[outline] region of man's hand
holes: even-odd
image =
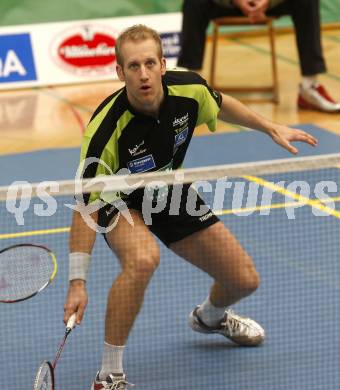
[[[249,0],[233,0],[233,4],[242,11],[242,13],[246,16],[248,16],[256,7],[256,0],[253,1]]]
[[[241,126],[260,131],[270,136],[273,140],[275,142],[290,152],[294,154],[298,153],[298,149],[291,144],[291,142],[299,141],[300,142],[304,142],[312,146],[317,146],[317,140],[313,136],[302,130],[287,127],[287,126],[275,123],[270,121],[253,111],[236,99],[228,95],[222,94],[222,101],[220,110],[218,114],[218,118],[223,121],[236,124]]]
[[[249,17],[250,21],[253,23],[260,22],[265,19],[266,15],[265,14],[269,6],[269,0],[234,0],[233,2],[237,8],[238,7],[241,10],[244,15]]]
[[[317,146],[317,139],[308,133],[302,130],[298,129],[290,128],[283,125],[275,124],[274,128],[269,134],[272,138],[274,142],[281,146],[293,154],[297,154],[299,150],[290,143],[293,142],[298,141],[300,142],[304,142],[312,146]]]
[[[84,314],[88,301],[86,286],[86,282],[79,279],[77,279],[70,282],[68,291],[64,307],[64,323],[66,324],[68,320],[73,313],[76,313],[76,323],[79,325],[83,318]]]

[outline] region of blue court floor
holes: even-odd
[[[129,381],[136,384],[136,389],[147,390],[194,389],[199,390],[337,390],[340,384],[340,338],[338,328],[340,321],[339,299],[340,285],[340,221],[336,215],[320,216],[309,206],[292,209],[283,206],[271,209],[266,215],[256,212],[236,215],[229,213],[233,199],[227,197],[219,213],[222,221],[230,228],[254,259],[262,280],[261,286],[257,292],[234,307],[235,311],[253,317],[266,329],[267,339],[263,346],[256,348],[237,347],[220,336],[208,336],[192,332],[186,323],[189,312],[206,297],[211,281],[208,276],[190,266],[161,245],[161,263],[146,293],[145,303],[133,329],[126,351],[125,365]],[[73,202],[71,198],[64,197],[58,200],[57,213],[52,217],[37,218],[32,203],[25,213],[25,225],[17,227],[13,216],[6,209],[4,202],[0,202],[0,248],[15,243],[30,241],[47,245],[55,251],[59,267],[58,275],[51,286],[33,299],[16,304],[0,306],[1,329],[0,336],[0,389],[31,390],[35,372],[41,361],[53,358],[64,329],[62,321],[64,301],[67,289],[67,267],[68,237],[66,232],[51,234],[48,229],[66,227],[70,225],[71,210],[63,205]],[[99,236],[94,249],[91,277],[88,282],[89,303],[84,322],[70,335],[56,371],[56,390],[88,390],[94,375],[100,365],[103,340],[103,322],[107,292],[115,275],[119,272],[117,261]],[[290,156],[261,134],[250,132],[194,138],[185,165],[189,167],[284,158]],[[38,181],[71,179],[77,166],[79,149],[59,149],[9,156],[0,156],[0,185],[7,185],[16,180]],[[330,196],[340,199],[340,168],[285,175],[273,175],[263,178],[269,181],[307,181],[313,190],[321,180],[337,183],[337,189]],[[317,150],[301,144],[299,156],[335,153],[340,151],[340,137],[311,125],[299,126],[307,129],[320,140]],[[46,234],[16,238],[6,238],[5,234],[32,231],[46,229]],[[284,195],[274,194],[273,204],[284,204]],[[340,211],[340,202],[335,200],[335,210]],[[295,219],[289,218],[294,212]],[[207,196],[207,202],[213,201]]]

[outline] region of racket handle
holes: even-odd
[[[73,314],[72,314],[67,323],[66,327],[66,331],[70,331],[75,327],[76,317],[76,313],[75,313]]]

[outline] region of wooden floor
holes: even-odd
[[[114,81],[94,84],[33,89],[27,90],[0,92],[0,131],[1,137],[0,154],[6,154],[58,147],[72,147],[80,145],[83,130],[92,113],[98,104],[122,84]],[[309,111],[300,111],[295,108],[300,75],[293,33],[277,34],[277,47],[280,90],[280,103],[276,105],[270,102],[260,103],[247,103],[251,108],[272,120],[287,124],[311,123],[340,135],[340,114],[328,114]],[[229,38],[221,37],[217,76],[220,83],[245,82],[253,85],[270,82],[270,71],[267,38],[262,36],[254,37]],[[336,100],[340,101],[340,27],[323,33],[323,42],[324,52],[328,67],[328,73],[320,76],[320,80]],[[244,131],[237,126],[220,122],[218,126],[219,131]],[[208,78],[210,50],[210,44],[208,44],[202,75]],[[196,135],[209,133],[204,125],[197,129]]]

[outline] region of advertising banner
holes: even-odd
[[[0,28],[0,89],[9,89],[51,85],[70,84],[117,79],[115,68],[116,64],[115,47],[116,39],[120,32],[132,25],[141,23],[150,26],[160,33],[162,39],[165,57],[170,68],[175,66],[179,50],[179,36],[181,25],[181,13],[169,13],[163,14],[79,21],[16,26]]]

